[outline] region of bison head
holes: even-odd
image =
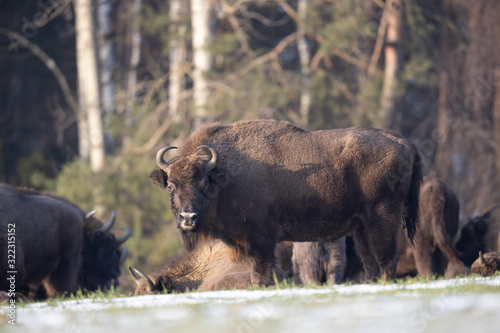
[[[81,288],[90,291],[100,289],[109,289],[112,284],[117,287],[117,280],[120,275],[120,264],[127,258],[127,250],[123,243],[132,235],[128,229],[124,229],[125,234],[117,238],[110,232],[116,220],[116,215],[113,210],[111,217],[108,222],[104,224],[92,216],[96,212],[93,211],[86,216],[84,234],[84,241],[82,253],[82,268],[80,273],[79,284]]]
[[[168,146],[159,150],[156,157],[157,163],[161,170],[153,170],[150,175],[153,183],[163,188],[168,188],[170,195],[170,205],[178,226],[183,232],[195,232],[199,230],[210,205],[211,200],[217,197],[216,173],[212,171],[218,166],[218,153],[214,147],[206,145],[198,146],[194,154],[176,157],[169,162],[165,161],[163,156],[167,151],[176,147]]]
[[[129,266],[129,271],[137,285],[135,295],[141,295],[156,294],[165,291],[171,294],[173,287],[172,281],[168,275],[156,276],[149,276],[137,269],[133,267]]]
[[[470,220],[462,229],[460,238],[456,244],[456,248],[460,255],[462,260],[467,266],[471,266],[474,261],[478,258],[479,251],[484,251],[483,236],[487,230],[487,222],[481,217],[477,217]]]

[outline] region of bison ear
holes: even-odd
[[[167,179],[168,179],[167,175],[164,171],[159,169],[152,170],[149,176],[154,184],[162,188],[166,188],[167,186]]]

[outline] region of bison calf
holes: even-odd
[[[252,265],[249,258],[237,259],[233,258],[233,249],[227,245],[220,241],[211,241],[213,242],[200,243],[195,249],[180,256],[158,272],[147,275],[133,267],[129,267],[131,274],[136,282],[137,286],[135,294],[138,295],[153,294],[165,291],[169,293],[174,292],[183,292],[190,290],[208,291],[226,289],[246,289],[251,283],[251,269]],[[284,273],[278,269],[277,274],[279,280],[284,278]]]
[[[471,273],[479,274],[483,276],[490,276],[495,275],[496,272],[500,270],[500,252],[490,252],[483,255],[482,252],[479,252],[479,256],[477,260],[472,264],[471,269]]]
[[[420,191],[419,199],[420,215],[420,224],[418,228],[414,247],[407,243],[405,235],[401,233],[399,245],[400,258],[398,264],[397,275],[402,275],[418,273],[421,277],[429,277],[435,274],[452,278],[460,274],[468,273],[468,268],[464,266],[453,244],[453,239],[458,229],[459,202],[453,191],[445,184],[434,176],[425,176]]]

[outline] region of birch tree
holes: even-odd
[[[75,0],[75,20],[76,40],[77,62],[78,82],[79,104],[79,127],[80,153],[84,160],[90,159],[91,169],[96,172],[102,170],[104,163],[105,152],[101,110],[100,103],[100,97],[95,39],[94,36],[92,12],[92,0]],[[87,154],[87,144],[88,146],[88,157]]]
[[[193,72],[192,76],[193,80],[194,120],[194,128],[198,127],[208,120],[208,113],[207,104],[209,96],[209,89],[206,74],[212,69],[212,57],[208,49],[213,37],[213,28],[212,1],[206,0],[191,0],[192,43],[193,53]]]
[[[310,56],[309,49],[306,37],[306,17],[308,1],[306,0],[299,0],[298,4],[297,13],[298,34],[297,43],[300,61],[301,75],[302,84],[301,86],[300,109],[301,126],[307,128],[309,124],[309,111],[311,103],[311,95],[310,91],[311,73],[309,65],[310,61]]]
[[[185,1],[179,0],[171,0],[169,13],[171,24],[170,29],[171,39],[169,43],[170,52],[169,57],[170,63],[169,88],[169,115],[174,118],[178,118],[178,112],[180,100],[180,95],[184,85],[184,72],[183,68],[185,63],[186,55],[186,47],[185,38],[187,30],[187,27],[181,22],[183,14],[183,8],[185,4]]]

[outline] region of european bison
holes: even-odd
[[[130,272],[137,285],[135,295],[141,295],[159,293],[165,291],[169,293],[174,292],[184,292],[188,290],[209,291],[227,289],[246,289],[251,283],[250,279],[252,266],[248,258],[241,260],[233,257],[234,252],[232,248],[220,241],[212,241],[198,244],[196,248],[174,260],[164,268],[157,272],[147,275],[135,268],[129,267]],[[277,279],[284,279],[284,272],[277,267]]]
[[[75,293],[78,287],[91,291],[100,287],[106,289],[120,276],[119,264],[125,259],[127,254],[125,246],[121,252],[120,247],[130,235],[128,229],[122,237],[116,238],[110,231],[115,221],[114,211],[110,220],[105,225],[92,216],[96,211],[86,214],[80,208],[64,199],[26,189],[17,189],[6,184],[0,184],[0,280],[0,290],[8,291],[10,286],[6,279],[11,276],[11,271],[15,272],[16,287],[20,290],[40,293],[40,286],[43,285],[45,295],[52,298],[67,293]]]
[[[456,248],[459,252],[463,261],[467,266],[471,266],[478,257],[479,250],[484,253],[491,252],[500,252],[500,246],[499,242],[500,232],[500,205],[498,205],[489,210],[484,214],[470,219],[468,223],[463,226],[460,238],[456,244]]]
[[[459,220],[459,202],[453,191],[444,183],[434,176],[428,175],[423,178],[423,183],[420,189],[420,225],[418,229],[414,247],[409,245],[404,236],[400,237],[399,244],[400,258],[398,264],[397,275],[416,274],[425,277],[429,277],[435,274],[452,278],[459,274],[464,274],[468,272],[468,268],[464,266],[453,244],[453,239],[458,230]]]
[[[238,252],[252,257],[256,263],[252,284],[272,284],[271,271],[275,261],[274,252],[276,243],[280,241],[317,241],[337,239],[352,231],[368,280],[382,273],[383,280],[394,278],[398,259],[397,240],[404,219],[408,237],[412,241],[418,222],[418,200],[421,178],[420,158],[415,147],[400,135],[392,131],[359,127],[335,130],[305,131],[289,123],[270,120],[239,121],[226,127],[218,124],[201,127],[193,133],[179,149],[179,155],[167,162],[163,157],[166,152],[176,147],[166,146],[157,153],[157,160],[160,170],[153,170],[150,175],[154,183],[170,191],[170,204],[178,226],[188,240],[194,233],[204,238],[219,238],[234,247]]]
[[[472,264],[471,269],[471,273],[478,274],[484,276],[490,276],[495,275],[497,271],[500,271],[500,252],[490,252],[483,255],[480,250],[478,259]]]
[[[307,242],[293,242],[293,254],[292,258],[293,266],[293,276],[296,284],[326,283],[331,285],[341,283],[344,277],[344,273],[346,266],[346,251],[345,236],[335,241]]]

